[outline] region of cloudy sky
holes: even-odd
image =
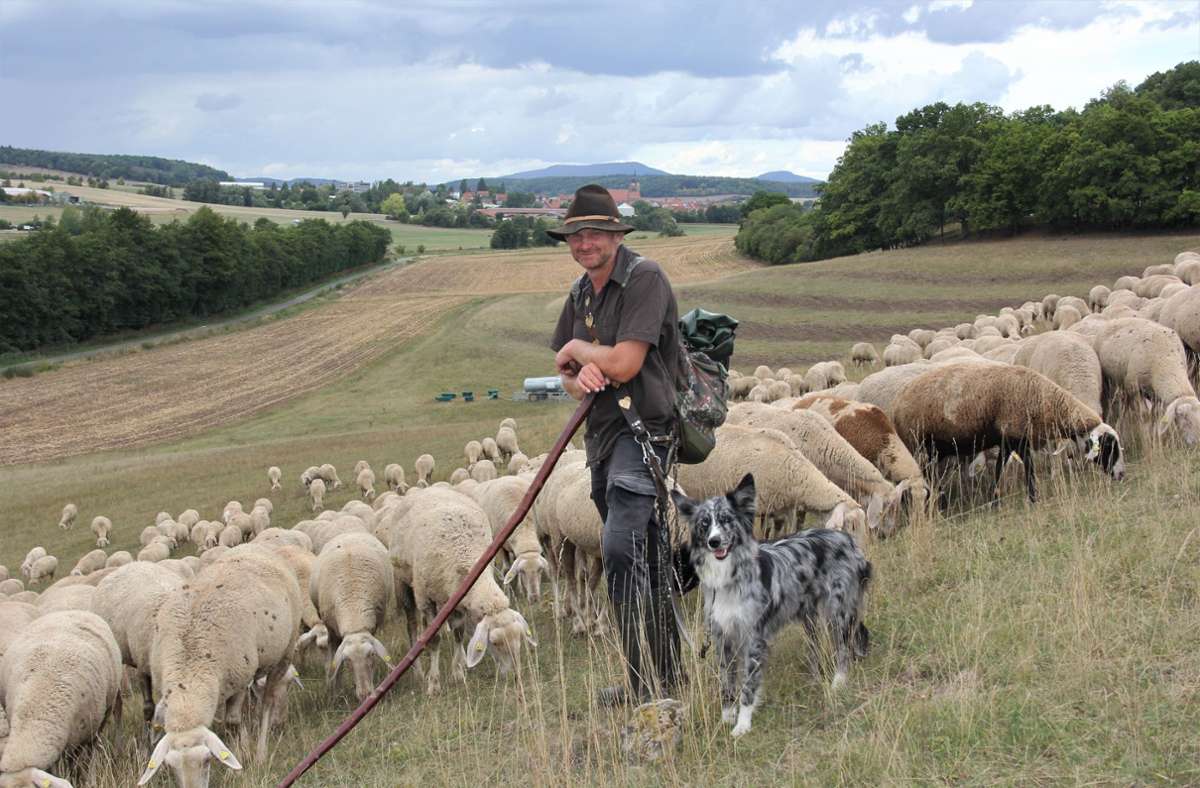
[[[1012,111],[1039,104],[1079,107],[1121,78],[1135,85],[1148,75],[1200,57],[1200,0],[901,0],[724,0],[606,0],[600,3],[547,0],[0,0],[0,144],[88,152],[151,154],[206,162],[240,176],[261,175],[442,181],[469,175],[495,175],[552,164],[635,160],[676,173],[750,176],[778,168],[823,178],[834,165],[852,131],[934,101],[985,101]]]

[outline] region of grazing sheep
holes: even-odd
[[[139,551],[136,558],[137,561],[156,562],[166,560],[170,557],[171,549],[168,542],[163,537],[159,537]]]
[[[792,396],[792,390],[788,381],[779,380],[770,384],[767,391],[768,401],[773,402]]]
[[[277,466],[270,466],[267,471],[270,488],[270,490],[275,491],[282,489],[281,481],[282,475],[281,469]]]
[[[327,463],[321,465],[319,469],[320,473],[320,477],[331,490],[338,490],[342,485],[335,468],[332,464]]]
[[[244,508],[240,501],[232,500],[227,503],[223,509],[221,519],[222,523],[229,524],[234,515],[244,514]]]
[[[495,441],[502,458],[506,461],[512,456],[520,451],[516,433],[513,429],[506,427],[502,427],[498,430]]]
[[[909,364],[921,359],[924,353],[916,343],[910,342],[903,344],[890,344],[884,349],[883,360],[885,367],[891,367]]]
[[[1063,439],[1074,439],[1082,457],[1093,460],[1117,481],[1124,477],[1124,460],[1117,432],[1102,421],[1100,415],[1047,378],[1023,366],[952,364],[928,371],[905,386],[896,401],[892,417],[898,433],[910,449],[924,448],[931,459],[940,456],[972,456],[996,446],[1000,447],[996,469],[997,483],[1010,454],[1016,452],[1025,465],[1027,494],[1032,502],[1037,498],[1032,451],[1054,446]]]
[[[218,707],[224,707],[224,722],[235,730],[240,726],[242,707],[249,685],[262,674],[266,675],[257,748],[258,761],[265,760],[272,721],[280,718],[286,705],[287,677],[301,626],[302,595],[296,577],[286,561],[264,546],[244,545],[228,551],[198,574],[181,592],[167,596],[157,613],[151,655],[154,684],[161,691],[165,710],[165,734],[156,747],[138,784],[147,783],[164,762],[170,765],[181,785],[206,785],[211,759],[237,770],[242,765],[210,728]]]
[[[479,461],[483,455],[483,451],[482,444],[477,440],[471,440],[464,446],[464,457],[468,466],[470,466]]]
[[[975,326],[971,323],[960,323],[955,326],[955,337],[960,340],[974,339],[976,335]]]
[[[1178,283],[1182,283],[1181,279],[1173,275],[1165,274],[1159,274],[1143,278],[1134,288],[1135,294],[1143,298],[1153,298],[1158,296],[1163,288],[1171,284]]]
[[[528,517],[519,523],[504,545],[504,552],[511,565],[504,578],[505,586],[518,576],[527,598],[534,603],[540,599],[541,573],[549,571],[550,567],[543,555],[533,516]],[[515,512],[530,486],[531,480],[515,476],[507,476],[479,484],[467,492],[487,514],[493,535],[498,534]]]
[[[389,490],[400,494],[404,494],[408,488],[403,467],[398,463],[390,463],[385,467],[384,476],[385,483]]]
[[[530,459],[522,452],[517,452],[510,458],[506,469],[509,475],[518,475]]]
[[[59,527],[65,530],[70,528],[74,525],[78,512],[77,506],[73,503],[68,503],[63,507],[59,523]]]
[[[1045,319],[1052,321],[1054,318],[1059,297],[1057,294],[1048,294],[1042,298],[1042,314]]]
[[[428,487],[430,482],[430,478],[435,468],[435,461],[431,454],[423,454],[417,458],[414,464],[414,470],[417,476],[417,486],[423,488]]]
[[[757,482],[757,511],[765,527],[772,517],[784,520],[786,533],[794,532],[798,513],[810,511],[829,514],[826,527],[853,532],[862,540],[866,535],[866,513],[854,499],[826,478],[801,452],[790,438],[777,430],[725,425],[717,429],[717,444],[705,461],[694,465],[680,465],[677,471],[679,484],[692,496],[701,499],[724,493],[733,488],[746,473],[753,473]]]
[[[44,581],[48,579],[53,579],[58,567],[58,559],[52,555],[45,555],[35,560],[30,566],[28,581],[29,585],[33,585]]]
[[[313,512],[319,512],[323,507],[323,499],[326,491],[325,487],[325,483],[323,479],[315,479],[310,483],[308,491],[311,502],[311,508]]]
[[[839,434],[860,454],[880,470],[886,479],[898,485],[906,482],[914,497],[923,501],[929,492],[919,465],[897,433],[891,420],[882,409],[875,405],[829,396],[811,395],[803,398],[795,404],[795,410],[808,409],[828,420]]]
[[[28,581],[33,564],[39,559],[48,554],[45,548],[39,545],[31,549],[27,554],[20,567],[21,575]]]
[[[107,557],[105,564],[105,568],[118,568],[129,564],[134,561],[132,554],[127,551],[118,551]]]
[[[737,401],[744,400],[754,388],[758,382],[758,378],[751,376],[745,376],[734,379],[732,377],[729,381],[729,398],[733,401]],[[795,380],[798,376],[794,376],[791,380]]]
[[[899,487],[887,481],[876,467],[848,443],[822,416],[804,409],[782,409],[750,403],[744,403],[730,409],[726,423],[747,427],[779,430],[790,438],[807,459],[828,479],[866,507],[868,529],[870,533],[887,536],[894,532],[902,497],[908,487],[908,482],[902,482]]]
[[[255,536],[252,543],[259,544],[272,545],[277,544],[297,546],[308,552],[312,552],[312,540],[306,533],[293,529],[285,529],[272,527],[267,529]]]
[[[1183,253],[1176,258],[1175,273],[1184,283],[1192,286],[1200,284],[1200,256],[1190,253]],[[1191,254],[1191,257],[1182,257],[1187,254]]]
[[[1158,264],[1149,266],[1143,270],[1142,277],[1147,278],[1156,275],[1167,274],[1172,276],[1175,272],[1175,266],[1172,264]]]
[[[923,349],[935,338],[936,332],[929,329],[914,328],[908,332],[907,337]]]
[[[494,463],[488,459],[482,459],[470,468],[470,477],[476,481],[481,482],[489,481],[497,478],[498,474]]]
[[[498,429],[502,428],[507,427],[511,429],[515,432],[517,429],[517,424],[516,420],[510,417],[506,417],[498,424]]]
[[[1102,405],[1103,376],[1098,358],[1090,343],[1084,337],[1072,332],[1048,332],[1023,340],[1012,363],[1039,372],[1060,386],[1081,402],[1100,415],[1104,412]]]
[[[1158,298],[1164,300],[1164,301],[1181,292],[1185,292],[1191,288],[1188,284],[1181,282],[1169,284],[1160,291]]]
[[[1189,379],[1185,349],[1178,334],[1166,327],[1141,318],[1126,318],[1100,322],[1089,328],[1093,345],[1099,358],[1105,379],[1105,399],[1119,395],[1130,404],[1146,397],[1165,406],[1166,410],[1158,425],[1161,433],[1173,427],[1190,447],[1200,441],[1200,403]]]
[[[333,683],[343,662],[349,660],[353,674],[356,695],[361,702],[375,687],[371,658],[376,656],[388,665],[391,657],[376,635],[385,624],[389,597],[394,591],[393,572],[388,549],[370,533],[348,533],[336,537],[325,545],[313,566],[309,582],[312,600],[327,630],[330,644],[335,650],[330,664],[328,680]]]
[[[770,368],[764,365],[758,365],[754,371],[753,376],[759,380],[763,380],[774,377],[774,375]]]
[[[310,466],[301,474],[300,479],[302,486],[306,489],[308,488],[313,480],[321,477],[321,470],[319,466]]]
[[[1088,299],[1090,310],[1095,313],[1099,312],[1107,305],[1108,299],[1112,291],[1107,287],[1103,285],[1096,285],[1090,289]]]
[[[356,478],[363,470],[371,467],[369,462],[365,459],[361,459],[355,462],[353,473]]]
[[[823,389],[845,382],[846,378],[845,372],[841,363],[837,361],[824,361],[813,365],[805,372],[804,381],[808,391]]]
[[[493,540],[487,514],[471,499],[457,492],[439,490],[422,493],[420,506],[414,507],[392,527],[390,553],[394,569],[398,609],[405,610],[411,642],[415,642],[418,615],[430,620]],[[520,666],[520,652],[523,639],[536,647],[530,627],[521,614],[511,608],[508,598],[497,584],[493,570],[488,567],[447,621],[459,646],[463,645],[467,628],[473,625],[474,630],[464,658],[459,648],[454,649],[453,672],[465,681],[465,668],[474,667],[489,650],[505,672]],[[430,641],[430,665],[426,672],[426,692],[433,695],[441,690],[436,635]]]
[[[494,462],[499,462],[501,458],[500,450],[495,439],[490,437],[484,437],[481,442],[483,454],[484,457]]]
[[[10,578],[0,582],[0,595],[11,597],[24,591],[24,584],[20,579],[14,578]]]
[[[271,526],[271,510],[266,507],[260,505],[256,505],[247,517],[250,523],[250,529],[249,533],[243,531],[243,537],[254,535],[255,536]]]
[[[155,703],[152,688],[151,652],[155,630],[155,618],[159,609],[168,596],[177,593],[183,588],[185,581],[179,574],[159,563],[130,563],[104,578],[97,587],[93,602],[93,611],[104,619],[111,629],[119,649],[122,662],[132,668],[142,692],[143,717],[147,741],[152,734],[151,724]]]
[[[109,535],[112,529],[112,523],[110,519],[104,516],[95,516],[91,524],[91,531],[96,537],[96,543],[98,547],[104,547],[110,545]]]
[[[39,611],[36,606],[32,604],[8,601],[0,598],[0,666],[9,645],[29,623],[39,616]],[[0,732],[3,732],[3,715],[0,713]],[[3,737],[0,735],[0,754],[3,750]],[[0,701],[4,696],[0,694]]]
[[[100,617],[86,611],[65,611],[45,615],[26,625],[10,644],[0,665],[0,693],[10,728],[0,761],[0,784],[7,786],[33,785],[60,788],[70,785],[45,771],[67,751],[92,739],[118,704],[122,676],[120,651],[108,626]]]
[[[1157,322],[1174,331],[1178,334],[1187,352],[1193,369],[1200,358],[1200,287],[1188,287],[1167,298],[1159,313]]]
[[[910,364],[885,369],[867,376],[859,385],[857,400],[878,406],[893,420],[892,405],[905,385],[909,382],[937,365],[929,361],[920,361]],[[688,490],[689,495],[694,494]]]
[[[356,478],[356,483],[360,492],[361,497],[366,501],[370,501],[374,499],[375,495],[375,475],[373,471],[369,466],[358,471]]]
[[[1107,301],[1106,306],[1104,311],[1120,306],[1125,306],[1135,310],[1141,308],[1147,301],[1128,290],[1118,290],[1114,289]]]
[[[465,468],[456,468],[450,475],[449,480],[449,484],[453,485],[457,485],[467,480],[471,479],[471,473]]]
[[[874,346],[870,343],[866,342],[858,342],[853,345],[851,351],[851,361],[854,366],[858,367],[867,366],[874,367],[879,363],[880,357]]]
[[[106,567],[107,554],[101,549],[95,549],[81,557],[69,574],[73,576],[81,576],[90,574]]]
[[[363,520],[357,516],[342,514],[331,520],[314,520],[302,521],[294,526],[294,530],[302,532],[310,538],[313,552],[319,554],[327,542],[342,534],[350,532],[370,532],[371,530]]]

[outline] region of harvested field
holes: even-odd
[[[427,331],[451,311],[478,297],[565,291],[579,270],[562,247],[555,250],[434,258],[362,281],[331,303],[294,316],[241,331],[67,366],[32,378],[15,378],[0,383],[0,430],[7,438],[0,446],[0,465],[35,462],[106,450],[135,447],[191,435],[238,420],[321,387],[356,370]],[[661,262],[676,281],[703,282],[757,266],[735,255],[730,238],[652,240],[638,245]]]

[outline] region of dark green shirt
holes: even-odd
[[[571,339],[594,340],[585,320],[589,314],[593,316],[593,329],[600,344],[610,346],[626,340],[641,340],[651,344],[640,372],[625,384],[608,388],[599,394],[588,418],[585,439],[589,467],[608,458],[619,434],[630,432],[616,402],[618,397],[630,396],[638,413],[653,435],[674,434],[675,376],[679,363],[679,342],[677,304],[667,276],[656,262],[643,258],[623,245],[619,248],[613,272],[607,284],[596,295],[586,272],[575,282],[561,313],[550,346],[557,352]]]

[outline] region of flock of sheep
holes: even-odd
[[[212,762],[240,770],[240,760],[214,729],[230,737],[252,711],[258,719],[256,758],[265,758],[269,734],[287,723],[287,692],[307,651],[320,657],[332,686],[346,664],[360,700],[374,688],[377,668],[413,642],[516,509],[546,457],[528,457],[519,449],[516,422],[506,418],[495,436],[465,444],[462,467],[434,484],[435,459],[426,453],[415,461],[412,487],[399,463],[385,466],[383,492],[365,459],[353,468],[357,495],[338,510],[324,509],[324,498],[343,485],[333,465],[312,466],[299,475],[315,516],[284,528],[273,525],[271,498],[259,498],[249,509],[232,500],[210,521],[196,509],[161,514],[140,532],[141,550],[107,552],[114,523],[100,515],[90,523],[98,548],[79,558],[70,574],[36,593],[58,573],[58,559],[39,546],[29,551],[16,578],[0,565],[0,786],[64,786],[49,771],[64,752],[96,737],[107,718],[120,716],[124,681],[140,688],[147,758],[143,784],[166,763],[181,785],[206,785]],[[946,329],[895,335],[881,356],[886,368],[850,384],[839,361],[816,363],[803,374],[760,367],[753,376],[730,375],[733,404],[712,455],[702,464],[678,467],[676,484],[694,498],[724,494],[748,472],[754,473],[761,526],[769,535],[794,531],[808,513],[863,540],[895,532],[910,506],[929,496],[934,461],[970,461],[973,469],[994,451],[997,483],[1010,455],[1020,459],[1032,498],[1034,453],[1041,450],[1096,463],[1115,479],[1125,468],[1120,438],[1104,419],[1116,402],[1160,411],[1160,429],[1175,429],[1190,446],[1200,435],[1200,406],[1191,379],[1200,348],[1200,277],[1200,255],[1189,253],[1081,298],[1050,296]],[[520,668],[522,648],[537,645],[521,606],[539,601],[543,576],[553,585],[555,616],[571,618],[575,633],[602,631],[607,624],[600,584],[602,523],[594,506],[584,452],[571,448],[560,458],[531,512],[506,542],[495,572],[486,572],[449,619],[452,676],[458,680],[490,653],[503,673]],[[417,669],[430,695],[441,690],[437,639]],[[403,612],[409,643],[384,643],[389,611]],[[852,349],[852,362],[874,365],[880,360],[873,346],[860,344]],[[271,494],[282,491],[282,469],[272,465],[266,477]],[[80,512],[68,503],[58,525],[71,529]],[[516,580],[524,593],[520,602],[505,590]]]

